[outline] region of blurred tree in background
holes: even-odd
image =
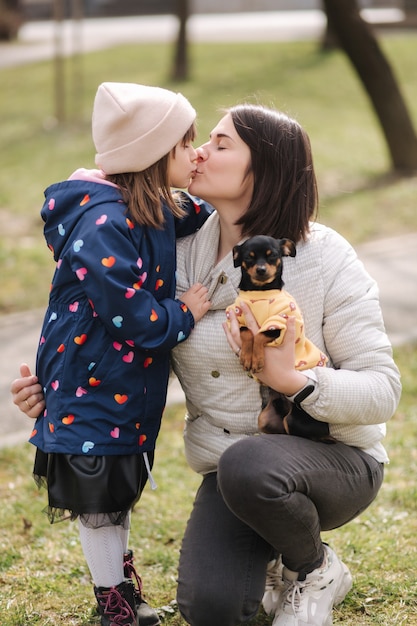
[[[401,175],[407,175],[417,172],[417,136],[398,83],[390,64],[379,45],[373,29],[361,16],[358,0],[323,0],[323,6],[328,22],[328,29],[337,43],[346,54],[358,75],[369,98],[380,124],[389,152],[393,171]],[[175,45],[172,78],[176,80],[188,80],[190,77],[186,31],[187,20],[190,13],[189,0],[177,0],[177,15],[179,23],[178,37]],[[417,9],[417,0],[407,0],[409,4],[406,8],[409,12]]]
[[[378,120],[389,152],[392,171],[400,175],[408,175],[417,172],[417,135],[398,82],[391,66],[378,41],[373,26],[362,18],[358,0],[322,0],[322,6],[327,18],[326,38],[321,42],[324,51],[328,51],[334,45],[338,45],[347,56],[357,74],[368,97]],[[74,19],[84,14],[93,15],[91,7],[95,6],[99,16],[126,14],[171,13],[178,18],[178,33],[174,44],[170,76],[173,81],[191,80],[189,46],[187,40],[187,22],[191,12],[192,0],[144,0],[134,2],[130,0],[111,0],[107,2],[88,0],[51,0],[51,6],[56,23],[70,16]],[[16,37],[24,16],[25,0],[0,0],[0,39],[9,40]],[[60,52],[56,49],[56,80],[57,120],[64,121],[64,80]],[[411,26],[417,27],[417,0],[404,0],[403,10],[407,21]]]
[[[23,16],[20,4],[20,0],[0,0],[0,41],[9,41],[16,38],[20,27],[23,21]]]
[[[186,28],[187,28],[187,21],[190,13],[189,0],[176,0],[177,15],[179,24],[178,35],[176,43],[172,76],[173,80],[184,80],[188,79],[190,74],[189,65],[189,56],[188,52]]]
[[[329,30],[334,34],[335,40],[346,54],[358,75],[369,98],[379,121],[389,150],[393,170],[400,174],[408,174],[417,172],[417,138],[413,125],[398,83],[393,71],[378,42],[371,27],[361,16],[357,0],[322,0],[327,17]]]

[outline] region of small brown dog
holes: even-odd
[[[301,370],[317,366],[325,366],[327,358],[304,334],[304,323],[300,310],[291,295],[283,289],[282,268],[282,257],[296,255],[295,243],[288,239],[276,239],[266,236],[256,236],[233,248],[234,267],[241,267],[242,275],[239,287],[239,293],[234,304],[227,308],[226,316],[231,308],[235,313],[240,325],[240,334],[242,342],[239,358],[244,369],[254,374],[261,372],[264,366],[264,348],[268,345],[280,345],[284,337],[288,316],[295,316],[296,320],[296,369]],[[317,421],[306,413],[302,408],[291,403],[285,395],[270,390],[268,402],[258,418],[258,424],[260,431],[268,433],[286,433],[323,441],[330,441],[328,423]],[[255,335],[247,328],[240,304],[243,300],[248,305],[260,327]]]

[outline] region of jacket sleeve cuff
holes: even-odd
[[[299,404],[315,391],[318,385],[317,381],[317,377],[314,370],[309,370],[302,372],[308,379],[304,386],[294,394],[290,396],[286,396],[290,401],[298,405]]]

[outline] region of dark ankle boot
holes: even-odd
[[[131,579],[134,587],[134,593],[138,622],[142,626],[159,626],[161,623],[157,614],[142,597],[142,581],[133,564],[133,554],[132,550],[128,550],[124,555],[124,574],[127,579]]]
[[[137,615],[135,601],[135,590],[132,581],[126,581],[114,587],[109,588],[99,587],[94,587],[94,591],[98,604],[101,621],[101,626],[137,626]]]

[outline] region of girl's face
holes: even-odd
[[[176,144],[175,148],[171,151],[168,164],[168,177],[170,186],[182,189],[188,188],[190,181],[195,174],[197,158],[197,153],[191,143],[183,144],[183,140],[182,140]]]
[[[190,193],[206,200],[219,210],[224,203],[231,204],[235,203],[241,212],[246,210],[252,197],[253,189],[253,176],[251,172],[247,174],[250,169],[251,161],[250,149],[239,136],[235,128],[231,115],[226,113],[211,133],[209,141],[197,149],[198,156],[197,171],[189,187]]]

